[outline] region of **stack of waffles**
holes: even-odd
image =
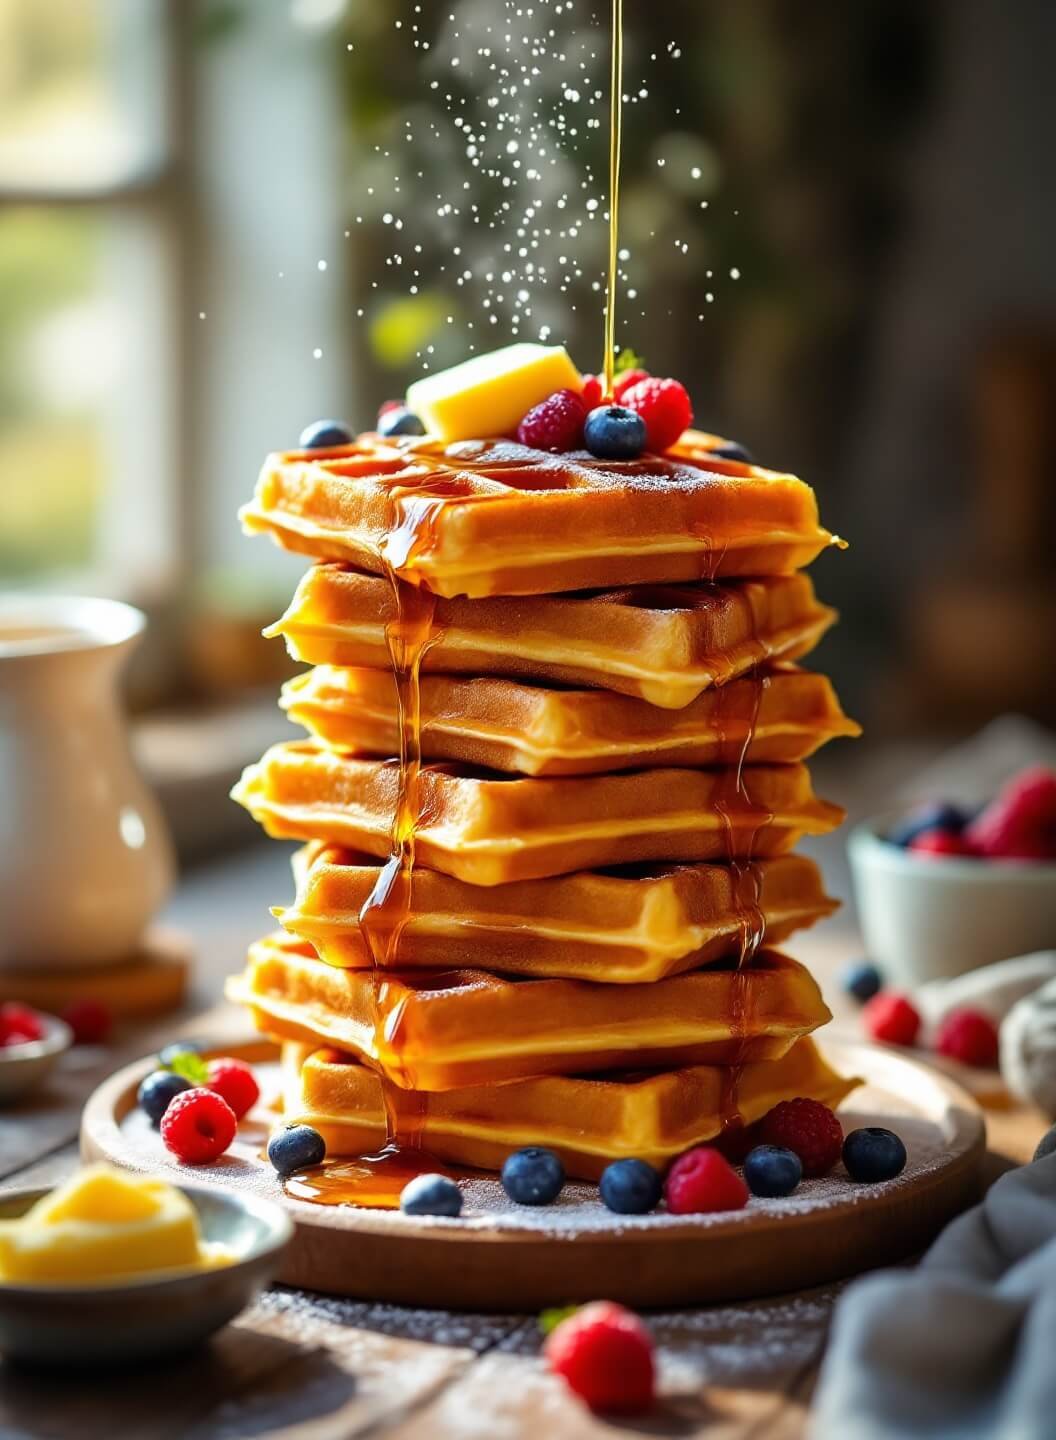
[[[831,1017],[806,968],[773,946],[833,911],[814,863],[791,853],[799,838],[832,830],[843,814],[814,795],[804,759],[831,738],[856,734],[825,677],[798,666],[834,619],[802,569],[829,543],[810,488],[798,479],[721,457],[719,439],[690,431],[672,452],[625,463],[543,453],[506,441],[383,440],[372,433],[339,448],[270,457],[243,523],[314,560],[275,631],[310,669],[286,685],[281,703],[309,738],[276,746],[246,772],[234,794],[273,836],[300,839],[294,905],[277,912],[283,929],[258,942],[229,992],[283,1048],[286,1120],[317,1127],[333,1157],[415,1145],[444,1163],[496,1169],[520,1145],[549,1145],[575,1177],[596,1178],[611,1159],[635,1155],[661,1167],[690,1146],[757,1119],[782,1098],[804,1095],[835,1104],[851,1087],[826,1065],[809,1036]]]

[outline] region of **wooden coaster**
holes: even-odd
[[[62,969],[0,969],[0,999],[20,1001],[48,1013],[59,1013],[76,1000],[92,998],[106,1005],[116,1020],[139,1019],[174,1011],[183,1004],[188,986],[193,955],[190,937],[183,932],[164,928],[150,928],[137,955],[122,963],[101,968]]]
[[[866,1081],[839,1109],[845,1129],[885,1123],[902,1135],[910,1155],[904,1173],[882,1185],[855,1185],[838,1166],[831,1176],[807,1182],[785,1200],[755,1200],[743,1211],[709,1215],[616,1216],[603,1209],[594,1186],[569,1183],[555,1205],[531,1210],[511,1204],[493,1176],[465,1185],[463,1218],[429,1220],[379,1210],[318,1206],[285,1196],[274,1172],[262,1157],[274,1114],[263,1105],[246,1119],[231,1150],[213,1166],[184,1167],[171,1155],[136,1104],[136,1089],[154,1059],[129,1066],[100,1086],[83,1111],[81,1154],[184,1184],[207,1183],[283,1203],[297,1227],[279,1276],[285,1284],[363,1299],[435,1308],[526,1312],[604,1297],[642,1308],[663,1308],[761,1297],[819,1285],[920,1253],[950,1218],[977,1198],[985,1143],[982,1117],[969,1095],[936,1071],[877,1046],[822,1039],[822,1051],[831,1064]],[[260,1040],[223,1050],[257,1065],[265,1101],[277,1089],[276,1048]]]

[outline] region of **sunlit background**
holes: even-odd
[[[183,705],[272,685],[285,659],[254,636],[285,599],[299,563],[241,535],[234,517],[266,449],[291,444],[306,421],[331,413],[368,425],[378,404],[423,371],[519,337],[564,342],[584,370],[600,366],[605,219],[607,4],[576,0],[0,0],[0,585],[82,589],[131,598],[152,611],[155,638],[133,687],[139,707]],[[618,336],[655,371],[683,378],[695,398],[698,424],[743,441],[763,463],[800,472],[818,488],[824,520],[853,544],[817,565],[818,588],[845,613],[819,659],[873,735],[964,734],[1007,709],[1053,720],[1056,358],[1056,191],[1051,182],[1056,8],[1047,0],[873,0],[784,4],[777,0],[627,0],[626,143]]]

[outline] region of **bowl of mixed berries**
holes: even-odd
[[[941,799],[859,827],[850,837],[849,852],[860,921],[867,950],[886,975],[905,985],[951,977],[977,967],[1052,946],[1056,938],[1056,769],[1038,765],[1017,773],[983,808],[972,811]]]

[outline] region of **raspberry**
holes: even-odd
[[[935,1049],[940,1054],[965,1064],[982,1068],[997,1068],[999,1046],[998,1031],[992,1019],[984,1012],[968,1007],[952,1010],[939,1025],[935,1039]]]
[[[844,1139],[841,1123],[831,1109],[820,1102],[809,1098],[797,1098],[781,1102],[770,1110],[760,1124],[760,1136],[763,1143],[793,1151],[802,1163],[804,1177],[818,1177],[827,1174],[841,1157]]]
[[[1022,772],[1006,785],[1000,794],[968,827],[967,837],[977,852],[990,858],[1029,859],[1056,859],[1056,771],[1038,765]]]
[[[592,374],[587,374],[583,377],[583,386],[580,397],[587,411],[600,405],[604,397],[604,387],[602,377]]]
[[[377,415],[378,422],[388,413],[392,411],[405,408],[406,402],[404,399],[390,399],[383,402],[379,408]]]
[[[187,1164],[200,1164],[212,1162],[227,1150],[236,1134],[237,1120],[229,1104],[218,1094],[204,1087],[195,1087],[176,1095],[169,1103],[160,1123],[161,1137],[167,1148]]]
[[[566,452],[577,448],[581,445],[586,409],[582,397],[572,389],[558,390],[528,411],[518,427],[517,438],[521,444],[537,449],[553,452]]]
[[[250,1067],[238,1059],[224,1057],[209,1062],[207,1088],[224,1098],[239,1121],[257,1102],[260,1095],[259,1087]]]
[[[44,1037],[45,1031],[36,1012],[29,1007],[16,1002],[8,1002],[0,1005],[0,1047],[36,1041]]]
[[[667,379],[646,378],[622,392],[619,402],[638,413],[646,423],[648,449],[660,453],[673,445],[693,421],[693,413],[691,403],[687,392],[679,381]]]
[[[626,391],[641,381],[651,378],[646,370],[639,368],[633,368],[622,372],[614,377],[613,386],[613,399],[619,401]]]
[[[949,829],[935,828],[923,831],[912,838],[906,848],[912,853],[930,857],[955,856],[970,856],[974,853],[973,848],[964,835]]]
[[[598,1301],[585,1306],[563,1321],[552,1332],[544,1345],[544,1353],[552,1372],[562,1377],[569,1388],[593,1410],[615,1414],[639,1414],[650,1408],[653,1402],[655,1377],[652,1339],[641,1319],[632,1312],[612,1302]]]
[[[102,1044],[107,1038],[112,1026],[112,1015],[108,1007],[100,1001],[88,998],[73,1002],[63,1010],[61,1017],[73,1032],[74,1043],[80,1045]]]
[[[687,1152],[675,1161],[667,1176],[664,1193],[668,1210],[674,1214],[705,1213],[742,1209],[750,1198],[747,1186],[716,1148],[701,1146]]]
[[[894,1045],[912,1046],[916,1041],[920,1026],[920,1015],[905,995],[891,991],[885,991],[872,998],[862,1009],[862,1021],[867,1033],[875,1040]]]

